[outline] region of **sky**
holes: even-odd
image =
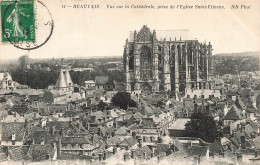
[[[22,55],[29,55],[30,58],[54,58],[83,57],[93,57],[102,56],[106,57],[117,56],[123,56],[123,52],[125,41],[129,36],[129,31],[135,30],[139,31],[143,25],[147,25],[151,30],[189,29],[195,38],[202,42],[210,42],[213,46],[213,54],[252,51],[260,51],[260,0],[184,0],[180,1],[174,0],[171,1],[167,0],[115,0],[111,1],[99,0],[40,0],[47,6],[51,13],[54,21],[54,30],[50,39],[46,44],[39,48],[34,50],[28,51],[18,49],[8,43],[0,45],[0,60],[18,58]],[[106,5],[139,5],[153,5],[157,8],[158,4],[167,6],[174,5],[225,5],[225,10],[205,9],[135,9],[131,8],[127,9],[108,9]],[[96,4],[101,7],[98,9],[86,9],[62,8],[61,5],[73,5],[75,4]],[[231,5],[244,5],[242,4],[251,5],[250,9],[246,10],[238,9],[237,10],[231,9]]]

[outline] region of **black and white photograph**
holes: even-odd
[[[1,27],[0,38],[0,165],[7,165],[260,165],[260,0],[252,0],[113,0],[109,1],[99,0],[0,0]]]

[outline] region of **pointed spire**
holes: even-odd
[[[64,72],[62,68],[60,71],[60,74],[56,83],[56,88],[66,88],[67,87],[67,83],[66,82]]]
[[[73,86],[73,83],[70,75],[68,69],[66,69],[65,74],[65,80],[67,85],[69,86]]]
[[[181,40],[181,35],[180,37],[180,42]]]
[[[175,36],[175,40],[176,42],[176,38]]]

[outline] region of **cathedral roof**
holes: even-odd
[[[182,40],[196,40],[193,36],[191,32],[190,33],[189,29],[176,29],[172,30],[156,30],[156,36],[157,40],[164,40],[165,37],[166,41],[174,41],[175,39],[175,37],[177,41]],[[133,42],[134,40],[134,31],[130,31],[129,40],[129,42]],[[145,28],[150,29],[146,26],[145,26],[139,31],[141,31]],[[151,34],[150,32],[149,34]]]
[[[67,87],[67,83],[66,83],[64,71],[61,69],[60,74],[56,83],[56,88],[66,88]]]

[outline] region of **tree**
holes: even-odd
[[[19,56],[19,60],[18,58],[20,66],[23,71],[25,69],[27,64],[28,64],[29,58],[27,55],[24,55],[20,57]]]
[[[191,137],[195,137],[200,138],[207,142],[212,142],[216,139],[218,134],[217,129],[217,127],[213,117],[207,115],[203,113],[195,113],[191,115],[191,119],[187,124],[186,122],[185,128],[186,132],[186,136]]]
[[[117,92],[114,97],[113,97],[111,101],[115,106],[119,106],[121,108],[126,110],[128,106],[131,107],[136,107],[136,103],[135,101],[131,99],[130,93],[126,92]]]
[[[3,97],[0,98],[0,103],[2,103],[6,102],[6,99]]]
[[[101,100],[97,106],[98,110],[102,110],[103,111],[106,107],[108,105]]]

